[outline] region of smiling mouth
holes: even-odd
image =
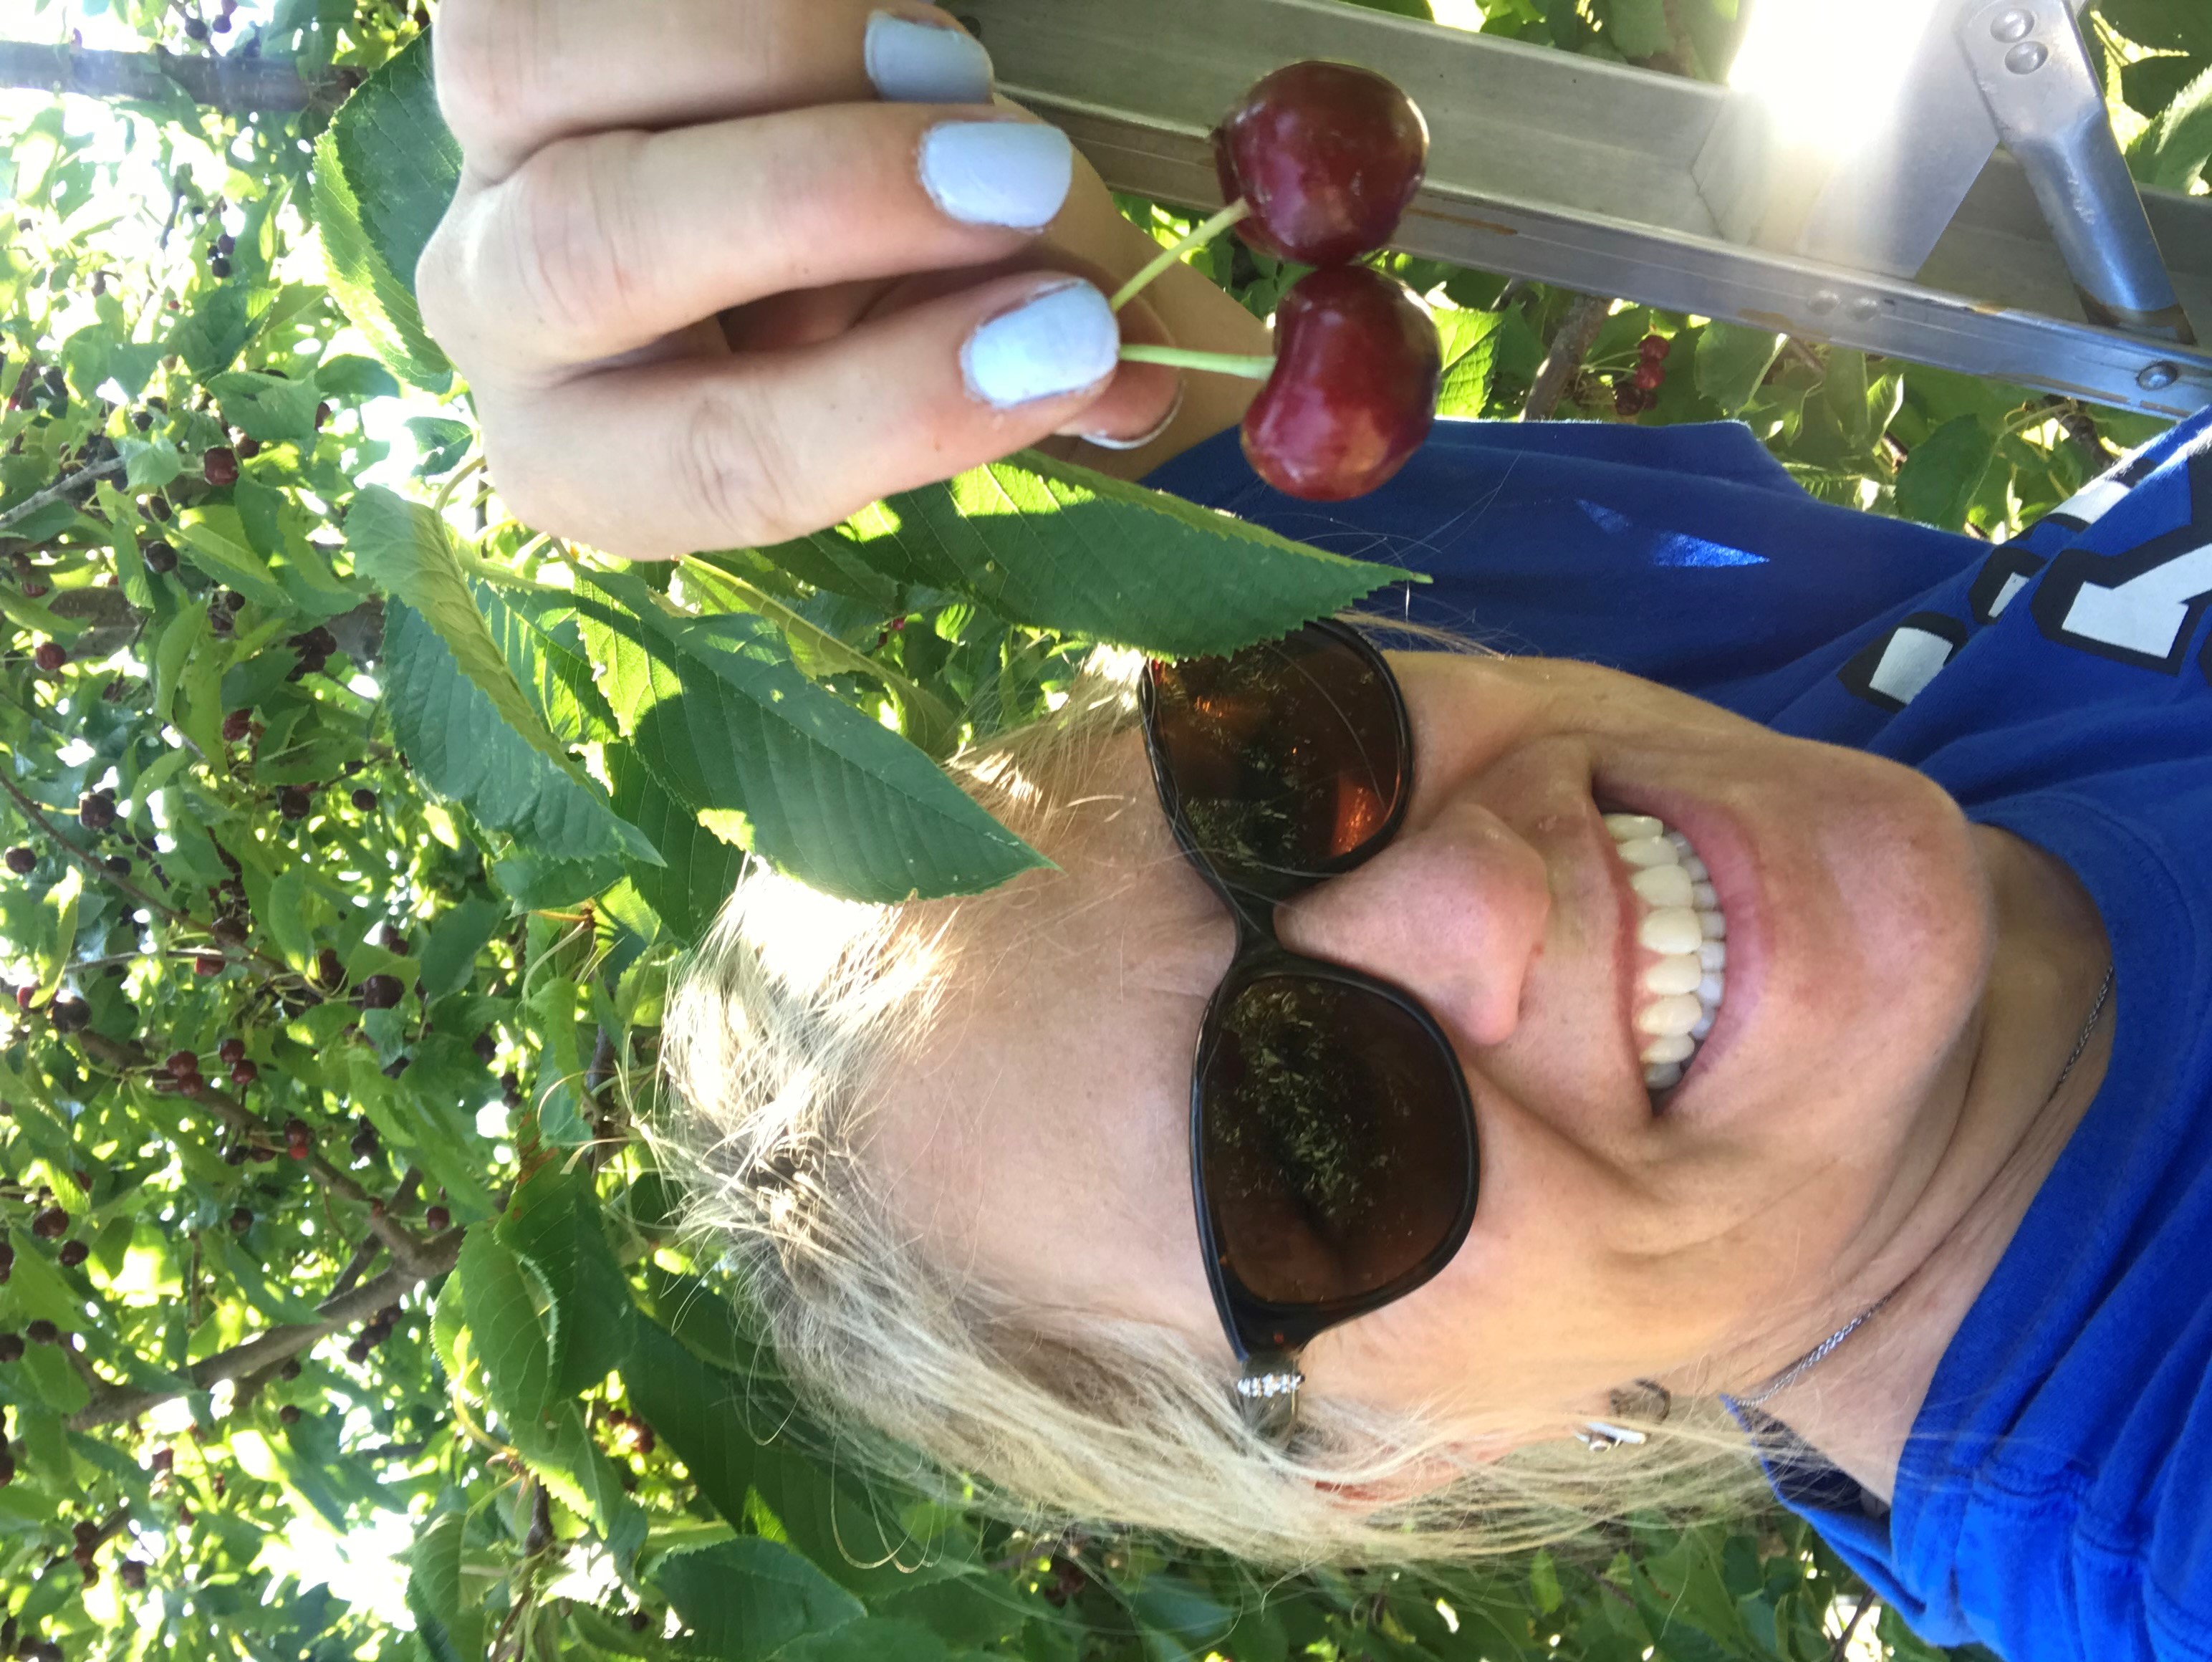
[[[1687,837],[1650,814],[1609,813],[1603,819],[1641,912],[1636,922],[1640,959],[1631,1026],[1648,1090],[1656,1099],[1677,1087],[1713,1026],[1725,993],[1727,922],[1706,868]]]

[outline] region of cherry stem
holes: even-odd
[[[1117,314],[1133,298],[1188,253],[1213,241],[1221,234],[1249,216],[1249,202],[1241,198],[1211,217],[1170,248],[1166,248],[1129,279],[1112,297],[1109,306]]]
[[[1131,344],[1123,346],[1119,356],[1123,362],[1154,364],[1180,368],[1236,376],[1265,381],[1273,374],[1277,361],[1273,356],[1243,356],[1200,351],[1171,347]]]

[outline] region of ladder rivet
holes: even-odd
[[[2028,40],[2012,47],[2004,58],[2006,66],[2013,74],[2023,76],[2033,74],[2048,61],[2049,51],[2039,41]]]
[[[1858,296],[1851,301],[1849,307],[1849,314],[1853,320],[1862,322],[1872,321],[1881,311],[1881,302],[1873,296]]]
[[[1834,312],[1841,302],[1839,297],[1834,291],[1824,289],[1814,293],[1808,301],[1808,310],[1816,316],[1826,316]]]
[[[2014,8],[1999,14],[1991,22],[1990,32],[1993,38],[2001,43],[2013,44],[2022,40],[2034,31],[2035,19],[2031,12]]]
[[[2156,361],[2145,367],[2136,377],[2137,385],[2145,391],[2158,391],[2172,387],[2180,377],[2180,371],[2178,366],[2168,361]]]

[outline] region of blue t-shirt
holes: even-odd
[[[1787,734],[1852,746],[1911,764],[1947,788],[1975,821],[2003,827],[2069,863],[2098,904],[2115,952],[2118,1024],[2107,1078],[1940,1363],[1904,1454],[1887,1515],[1808,1452],[1768,1464],[1778,1488],[1927,1641],[1984,1643],[2010,1662],[2212,1658],[2212,414],[2148,447],[2013,545],[1998,546],[1814,502],[1741,426],[1446,423],[1385,490],[1354,503],[1316,507],[1278,495],[1251,474],[1231,432],[1170,463],[1149,483],[1319,545],[1423,571],[1436,581],[1390,595],[1416,620],[1465,630],[1502,648],[1599,661],[1692,692]]]

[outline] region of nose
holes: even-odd
[[[1418,826],[1407,826],[1373,859],[1278,909],[1278,934],[1285,946],[1306,955],[1358,969],[1411,991],[1454,1038],[1474,1049],[1503,1044],[1519,1023],[1525,983],[1544,941],[1553,897],[1541,854],[1480,803],[1449,801]]]

